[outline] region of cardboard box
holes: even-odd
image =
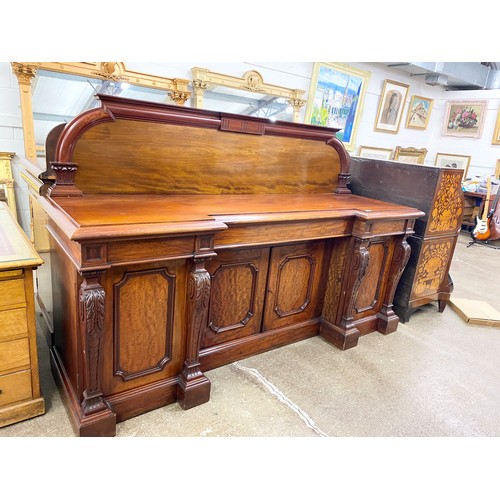
[[[500,312],[487,303],[481,301],[458,298],[454,298],[449,301],[450,307],[457,312],[462,319],[468,323],[489,326],[500,327]]]

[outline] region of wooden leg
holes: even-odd
[[[448,304],[448,300],[447,300],[442,299],[438,300],[438,310],[441,314],[445,309],[447,304]]]

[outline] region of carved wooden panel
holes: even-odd
[[[263,305],[268,266],[269,248],[262,248],[237,251],[221,251],[218,256],[210,260],[206,266],[211,276],[211,291],[208,320],[202,340],[202,348],[207,347],[260,332]]]
[[[448,279],[447,274],[451,262],[455,238],[451,237],[446,239],[432,240],[423,242],[416,270],[415,278],[412,289],[411,298],[419,297],[431,294],[437,293],[440,289],[443,282]]]
[[[314,318],[320,315],[319,290],[322,283],[325,246],[323,241],[302,244],[282,246],[273,248],[271,252],[268,286],[265,309],[263,330],[267,330]]]
[[[342,282],[344,274],[345,264],[349,239],[347,238],[333,240],[333,247],[328,270],[328,275],[322,314],[323,318],[327,320],[332,324],[336,324],[341,298]]]
[[[463,196],[461,188],[461,183],[462,179],[461,172],[447,172],[442,172],[441,180],[434,201],[429,219],[428,232],[433,233],[456,231],[460,229],[463,213]]]
[[[170,275],[165,268],[128,272],[124,273],[122,280],[114,285],[114,374],[120,376],[124,380],[128,380],[159,371],[168,363],[171,357],[173,318],[173,308],[175,285],[175,276]],[[136,332],[143,332],[139,336]]]
[[[383,298],[381,287],[385,281],[381,278],[385,273],[387,266],[390,249],[390,242],[386,240],[382,241],[371,242],[368,247],[369,255],[369,259],[367,268],[359,289],[356,301],[354,306],[356,315],[369,311],[376,310],[379,303]]]

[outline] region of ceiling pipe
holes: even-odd
[[[496,69],[496,64],[488,65],[477,62],[402,62],[398,63],[386,63],[388,67],[393,67],[406,72],[410,73],[410,76],[424,76],[427,84],[435,86],[440,85],[450,90],[471,89],[496,89],[500,88],[500,71]]]

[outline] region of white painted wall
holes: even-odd
[[[361,119],[356,138],[356,147],[350,154],[357,154],[360,145],[393,148],[397,146],[423,148],[428,149],[425,165],[434,165],[436,153],[442,153],[468,155],[472,157],[469,174],[486,176],[494,173],[496,162],[500,157],[500,145],[491,145],[492,138],[500,102],[500,90],[446,91],[439,87],[433,87],[424,83],[423,77],[412,77],[407,73],[389,68],[383,64],[371,62],[366,63],[348,62],[352,66],[371,72]],[[309,62],[125,62],[127,69],[173,78],[191,79],[191,68],[195,66],[204,67],[216,72],[240,76],[250,69],[257,69],[267,83],[306,90],[306,98],[309,91],[313,72],[313,63]],[[13,163],[19,218],[23,228],[28,232],[29,222],[27,189],[19,174],[24,151],[18,83],[8,62],[0,62],[0,151],[15,152],[18,156]],[[481,139],[458,138],[443,136],[441,132],[447,100],[466,100],[486,99],[489,103]],[[374,125],[384,79],[390,79],[411,85],[398,134],[374,131]],[[434,99],[434,105],[427,130],[407,129],[405,125],[411,95],[419,95]],[[305,105],[301,118],[305,120]]]

